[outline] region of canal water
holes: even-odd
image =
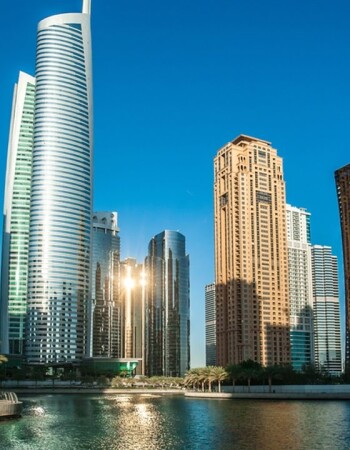
[[[251,450],[350,450],[350,401],[288,401],[196,399],[185,398],[181,396],[161,396],[149,394],[146,395],[52,395],[24,397],[24,406],[23,417],[18,420],[0,422],[0,449],[53,450],[78,449],[107,450],[112,449],[129,450],[206,450],[246,449]]]

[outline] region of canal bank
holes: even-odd
[[[193,391],[181,389],[147,388],[119,388],[79,386],[63,387],[57,386],[19,387],[15,389],[18,396],[47,395],[75,395],[79,394],[84,395],[160,395],[164,396],[171,395],[183,396],[187,398],[223,399],[268,400],[350,400],[350,390],[348,385],[326,386],[309,385],[307,386],[274,386],[272,392],[263,392],[255,390],[256,386],[252,387],[250,392],[223,392]]]
[[[258,393],[254,392],[248,393],[236,393],[198,392],[186,391],[184,397],[200,399],[223,399],[266,400],[350,400],[350,393],[346,392],[294,392],[282,393],[278,392],[266,393]]]
[[[138,395],[142,394],[143,395],[149,394],[150,395],[154,394],[159,395],[184,395],[184,391],[179,389],[137,389],[139,388],[131,389],[103,388],[93,387],[56,387],[37,387],[17,388],[15,392],[19,395],[28,395],[63,394],[69,395],[84,394],[97,394],[106,395],[117,394],[128,395],[133,394]]]

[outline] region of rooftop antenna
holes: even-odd
[[[89,14],[90,16],[91,12],[91,0],[83,0],[83,6],[82,13],[85,14]]]

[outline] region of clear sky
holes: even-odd
[[[307,208],[312,214],[312,240],[314,244],[331,245],[339,258],[340,280],[343,284],[338,208],[334,184],[334,170],[350,162],[349,142],[346,136],[350,123],[350,3],[346,0],[210,0],[144,1],[92,0],[95,146],[94,159],[94,210],[118,210],[123,257],[133,256],[143,261],[150,238],[164,229],[180,230],[186,237],[191,264],[191,326],[192,366],[204,365],[204,285],[213,281],[213,158],[220,147],[242,133],[269,140],[283,158],[288,203]],[[20,70],[34,74],[37,21],[52,14],[79,11],[82,2],[78,0],[1,0],[0,37],[1,70],[0,75],[0,178],[4,178],[13,86]]]

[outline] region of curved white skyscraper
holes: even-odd
[[[45,19],[39,22],[37,40],[35,113],[29,253],[28,296],[28,314],[26,344],[26,355],[30,363],[72,362],[81,359],[86,352],[87,312],[90,284],[89,274],[92,204],[92,150],[93,146],[91,44],[90,21],[90,1],[84,1],[83,12],[57,15]]]

